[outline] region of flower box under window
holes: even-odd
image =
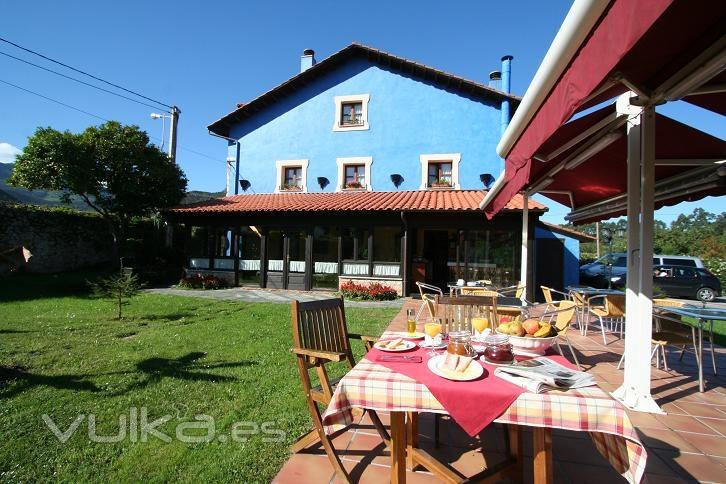
[[[302,191],[302,187],[298,185],[292,184],[284,184],[280,186],[280,191],[293,191],[297,192],[298,191]]]
[[[349,182],[345,184],[343,188],[346,189],[354,190],[359,189],[365,189],[365,185],[359,182]]]

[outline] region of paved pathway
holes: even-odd
[[[320,292],[250,288],[236,287],[228,289],[210,290],[193,290],[170,288],[157,288],[147,289],[143,292],[159,294],[206,298],[220,300],[234,300],[248,302],[267,302],[283,304],[288,304],[294,299],[301,301],[309,301],[327,299],[336,296],[331,292]],[[345,301],[346,307],[385,307],[400,308],[408,297],[392,301]]]

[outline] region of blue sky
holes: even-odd
[[[3,5],[4,23],[0,36],[181,109],[178,160],[190,180],[190,189],[223,190],[226,143],[207,134],[206,125],[233,109],[236,102],[246,102],[297,73],[302,49],[314,48],[318,60],[356,41],[475,80],[486,81],[489,72],[498,68],[502,54],[514,55],[512,92],[523,94],[569,8],[571,1],[448,2],[422,1],[312,2],[135,1],[113,2],[84,1],[60,2],[45,0],[34,2],[8,2]],[[153,109],[118,99],[0,55],[0,79],[37,92],[105,118],[138,125],[157,138],[161,137],[161,122],[149,119]],[[0,160],[7,159],[14,147],[21,149],[38,125],[78,131],[102,121],[0,83]],[[676,104],[659,110],[722,138],[726,137],[726,122],[705,110]],[[711,198],[662,209],[656,216],[667,221],[698,206],[714,211],[723,211],[723,201]],[[55,69],[59,68],[0,42],[0,50]],[[551,209],[545,219],[559,224],[568,209],[546,200]]]

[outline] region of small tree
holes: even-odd
[[[117,261],[130,219],[136,216],[148,216],[163,208],[178,204],[186,192],[187,180],[182,170],[155,146],[150,144],[148,135],[137,126],[125,126],[113,121],[94,127],[90,127],[80,134],[75,134],[68,131],[61,132],[51,128],[38,128],[30,138],[22,154],[17,157],[13,172],[8,181],[10,185],[30,189],[61,191],[63,202],[70,202],[73,196],[79,197],[92,209],[100,214],[107,223],[113,239],[113,258]]]
[[[99,297],[113,300],[117,303],[118,311],[117,320],[122,320],[122,309],[124,305],[128,304],[128,300],[138,294],[142,286],[137,276],[134,273],[122,272],[89,284],[94,294]]]

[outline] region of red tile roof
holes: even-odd
[[[286,193],[264,194],[248,194],[225,197],[194,204],[171,208],[166,212],[178,214],[274,212],[358,212],[381,211],[477,211],[486,192],[475,190],[422,190],[418,191],[370,192]],[[523,209],[523,197],[518,194],[506,205],[505,210],[515,211]],[[545,206],[529,198],[529,210],[547,211]]]

